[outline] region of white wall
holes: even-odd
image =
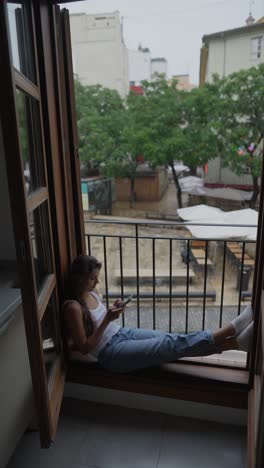
[[[134,81],[136,85],[140,85],[141,81],[146,80],[150,81],[151,77],[151,63],[150,52],[144,52],[141,50],[128,50],[129,68],[129,82]]]
[[[211,81],[214,73],[218,73],[222,77],[226,76],[234,72],[236,72],[242,69],[246,69],[264,62],[264,37],[263,38],[262,46],[263,48],[261,57],[253,60],[251,54],[251,39],[262,35],[264,36],[264,25],[262,30],[251,32],[244,31],[243,33],[232,35],[227,37],[225,36],[219,38],[211,39],[209,46],[209,52],[206,73],[206,81]]]
[[[205,181],[208,183],[219,183],[235,185],[252,185],[252,179],[251,175],[246,174],[239,176],[234,173],[229,169],[225,167],[221,168],[221,163],[220,158],[216,158],[209,161],[208,168],[208,173],[205,177]]]
[[[128,94],[129,90],[128,65],[128,52],[123,41],[122,28],[118,12],[94,15],[79,14],[70,16],[70,21],[73,59],[75,72],[83,85],[93,85],[100,84],[111,89],[116,89],[123,98]]]
[[[0,441],[0,468],[4,468],[16,447],[16,446],[31,420],[33,412],[33,402],[31,378],[27,349],[22,308],[20,307],[16,312],[16,317],[6,332],[0,336],[0,376],[1,380],[0,391],[0,418],[1,422]]]
[[[165,77],[167,77],[167,61],[165,60],[166,61],[161,60],[161,61],[152,60],[151,63],[151,73],[152,77],[155,73],[161,74],[165,74]]]

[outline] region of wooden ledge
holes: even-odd
[[[137,393],[202,403],[230,407],[240,409],[246,409],[248,402],[248,371],[240,369],[236,370],[211,366],[197,365],[198,364],[174,363],[166,364],[161,366],[123,374],[109,372],[105,370],[97,363],[70,362],[67,375],[67,381],[87,385]]]

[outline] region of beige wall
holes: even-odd
[[[150,174],[141,174],[136,177],[135,184],[136,201],[159,201],[162,197],[165,190],[168,184],[168,178],[167,173],[164,169]],[[116,197],[117,201],[130,201],[130,180],[127,178],[115,178],[116,188]]]
[[[187,91],[189,91],[197,87],[197,86],[191,83],[190,81],[190,77],[187,73],[186,75],[173,75],[172,79],[176,79],[177,81],[177,89]],[[169,84],[171,85],[172,80],[169,80]]]

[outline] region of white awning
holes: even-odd
[[[201,222],[201,224],[213,224],[217,226],[189,226],[186,222],[186,226],[194,237],[208,239],[216,239],[241,238],[249,240],[256,240],[257,233],[258,213],[256,210],[250,209],[237,210],[228,212],[225,212],[218,208],[205,205],[199,205],[177,210],[178,215],[184,220],[188,222],[195,222],[193,223]],[[236,227],[235,225],[247,225],[244,227]],[[255,227],[246,227],[249,225]],[[234,226],[225,226],[226,225],[232,225]]]

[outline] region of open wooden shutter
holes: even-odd
[[[254,290],[253,302],[255,317],[253,347],[250,357],[250,386],[248,410],[248,468],[262,468],[264,464],[264,363],[263,359],[264,343],[264,289],[263,285],[264,273],[264,165],[263,163],[261,186],[259,214],[258,231],[257,246],[256,250],[257,254],[253,292]]]
[[[77,121],[75,100],[73,67],[72,62],[72,55],[70,31],[69,12],[64,8],[61,13],[59,6],[54,6],[53,12],[54,16],[54,30],[57,34],[54,38],[57,66],[57,78],[59,105],[61,113],[61,130],[65,144],[65,169],[67,177],[65,175],[65,191],[70,220],[69,223],[73,228],[72,238],[74,236],[74,252],[72,249],[72,260],[78,254],[85,253],[85,246],[84,223],[81,189],[80,162],[79,163]]]
[[[1,121],[13,223],[22,300],[37,419],[42,447],[48,447],[55,436],[60,407],[64,389],[65,369],[60,331],[60,313],[55,255],[53,223],[57,223],[51,213],[50,180],[47,168],[47,155],[44,135],[42,97],[39,73],[35,25],[35,14],[32,1],[19,1],[15,3],[5,1],[0,3],[0,53]]]
[[[256,358],[254,368],[253,386],[249,394],[248,417],[248,448],[249,468],[262,468],[264,461],[264,379],[263,343],[264,337],[263,322],[264,312],[264,296],[262,292],[258,332],[255,333],[256,340]]]
[[[72,58],[71,38],[70,31],[69,11],[67,9],[63,9],[60,13],[61,33],[61,40],[63,55],[63,66],[65,78],[66,106],[67,111],[69,147],[71,168],[73,193],[74,214],[75,218],[77,252],[78,254],[86,252],[83,214],[83,210],[81,190],[81,177],[80,172],[79,149],[76,108],[74,86],[74,76]]]

